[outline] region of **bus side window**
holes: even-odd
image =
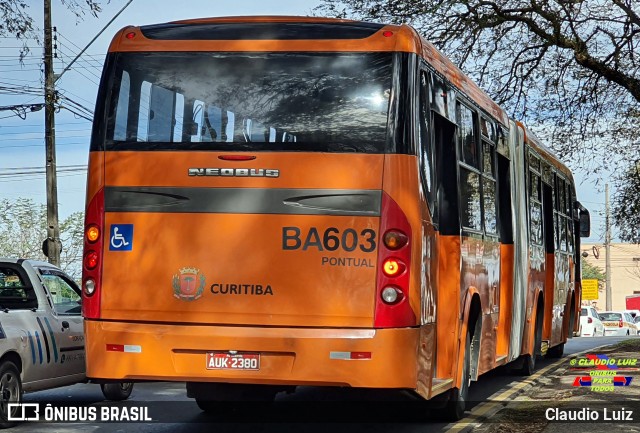
[[[426,71],[422,70],[420,74],[419,103],[418,107],[419,113],[418,132],[420,165],[422,182],[427,200],[432,219],[436,220],[435,203],[435,190],[434,186],[435,180],[435,174],[433,168],[433,149],[430,139],[428,119],[430,115],[429,102],[428,76]]]
[[[477,114],[467,106],[459,103],[457,106],[459,131],[459,156],[460,206],[460,216],[463,227],[479,232],[483,231],[483,223],[481,198],[481,184],[480,162],[476,129],[477,125]]]
[[[475,168],[479,168],[478,147],[478,143],[475,126],[476,122],[474,112],[464,105],[460,104],[459,107],[459,119],[461,146],[461,160],[470,166]]]

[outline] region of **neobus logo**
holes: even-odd
[[[237,168],[189,168],[188,172],[189,176],[216,176],[239,177],[269,177],[278,178],[280,173],[278,169],[259,169]]]

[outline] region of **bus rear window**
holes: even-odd
[[[195,52],[183,53],[163,52],[159,53],[115,53],[111,63],[113,86],[107,96],[106,150],[182,149],[241,150],[304,150],[383,153],[387,138],[389,105],[392,92],[392,53],[223,53]]]

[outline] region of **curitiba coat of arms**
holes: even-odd
[[[191,301],[199,299],[202,295],[205,285],[205,276],[196,268],[185,267],[179,270],[179,273],[174,275],[172,280],[172,284],[174,295],[176,298],[187,301]]]

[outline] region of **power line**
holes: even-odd
[[[15,135],[32,134],[36,134],[39,132],[34,132],[25,131],[21,132],[16,132],[2,133],[3,137],[6,136]],[[56,133],[57,132],[70,132],[87,131],[91,131],[91,128],[84,128],[80,129],[61,129],[63,130],[57,129]],[[14,139],[10,138],[9,140],[16,140],[18,139]],[[43,126],[39,125],[40,129]],[[0,127],[0,129],[2,128],[4,127]]]
[[[4,146],[0,146],[0,149],[16,148],[35,147],[41,147],[45,144],[43,143],[35,145],[16,145]],[[57,143],[57,146],[61,146],[80,145],[89,145],[89,141],[83,141],[83,142],[61,143]]]

